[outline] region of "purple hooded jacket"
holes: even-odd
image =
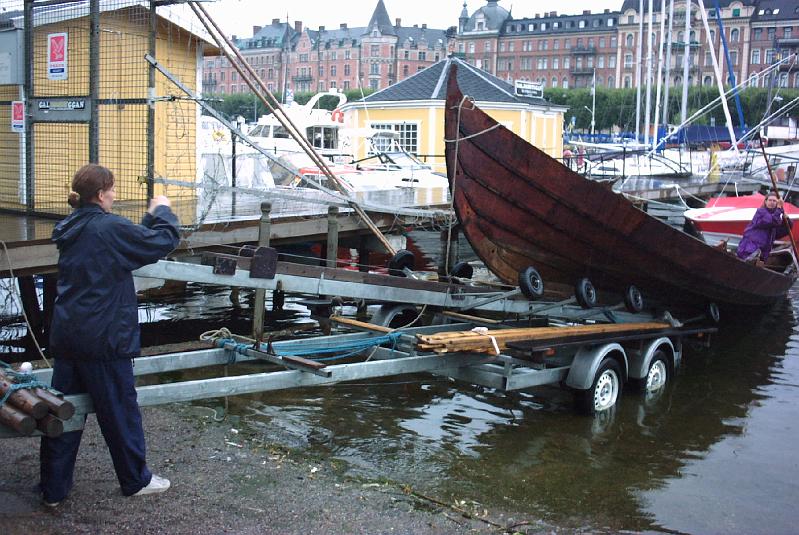
[[[737,250],[737,256],[744,260],[759,248],[761,252],[761,260],[765,261],[769,255],[774,241],[787,235],[788,231],[782,221],[783,211],[780,207],[770,210],[762,205],[756,212],[752,220],[746,228]],[[793,225],[789,218],[789,226]]]

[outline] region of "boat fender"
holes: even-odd
[[[332,121],[337,122],[343,123],[344,121],[344,117],[343,112],[339,109],[337,108],[332,111],[331,118]]]
[[[614,342],[609,344],[586,346],[580,347],[574,357],[567,377],[564,383],[569,387],[580,390],[587,390],[592,386],[596,372],[604,358],[612,353],[616,354],[619,365],[622,369],[622,381],[626,380],[628,365],[626,353],[623,348],[619,343]]]

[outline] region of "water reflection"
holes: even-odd
[[[788,531],[799,517],[790,502],[797,496],[797,464],[791,460],[799,410],[796,406],[799,366],[793,356],[799,353],[799,339],[790,302],[755,320],[734,321],[716,338],[710,351],[686,351],[686,364],[673,387],[650,399],[628,391],[617,409],[594,419],[575,414],[569,393],[556,388],[537,389],[532,393],[507,394],[424,376],[322,388],[271,393],[237,399],[232,408],[266,438],[346,461],[352,475],[379,479],[386,478],[420,487],[439,496],[475,500],[490,506],[541,517],[556,524],[594,530],[674,530],[690,532],[724,532]]]

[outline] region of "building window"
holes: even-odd
[[[379,80],[375,79],[371,79],[373,80],[370,80],[370,89],[377,91],[379,88]]]
[[[407,64],[403,66],[403,77],[408,77],[409,73],[409,67]]]
[[[324,66],[319,66],[318,73],[319,71],[319,77],[323,77],[324,75]]]
[[[560,41],[559,39],[555,39],[554,41],[553,39],[553,50],[559,50],[560,46]]]
[[[567,77],[563,77],[562,80],[562,85],[561,83],[562,88],[567,89],[568,89],[569,86]]]
[[[613,76],[609,76],[607,80],[607,87],[610,88],[615,88],[615,79]]]
[[[792,34],[792,28],[790,27],[785,27],[784,30],[784,38],[788,39],[791,38]]]
[[[617,67],[616,66],[616,57],[615,55],[612,55],[608,56],[608,67],[613,68]]]
[[[397,134],[396,141],[399,146],[404,150],[412,154],[418,154],[418,125],[414,123],[371,123],[370,128],[377,130],[383,130],[392,131]],[[377,152],[384,152],[390,150],[390,139],[374,137],[374,147]]]
[[[628,48],[632,48],[634,43],[634,38],[632,34],[627,34],[626,39],[626,47]]]
[[[379,57],[380,53],[380,49],[379,45],[371,45],[370,49],[370,53],[371,57]]]
[[[708,51],[705,53],[704,64],[705,66],[709,66],[713,64],[712,59],[711,53],[712,52]]]
[[[625,76],[624,79],[624,88],[630,88],[632,84],[630,76]]]
[[[379,75],[380,73],[380,64],[378,63],[372,63],[370,66],[370,74],[373,75]]]
[[[738,42],[740,37],[740,33],[738,29],[732,29],[730,33],[730,42]]]
[[[738,65],[738,51],[730,51],[730,60],[732,65]]]
[[[487,52],[491,52],[491,44],[488,40],[484,45],[484,51]]]
[[[762,39],[762,28],[755,28],[753,31],[753,40],[758,40]]]
[[[584,20],[580,20],[578,26],[580,28],[585,28],[586,26],[586,21]]]
[[[776,35],[776,28],[767,28],[767,36],[768,40],[772,41],[775,39]]]
[[[349,64],[345,64],[344,67],[344,75],[346,76],[350,76],[351,74],[351,67]],[[332,67],[331,68],[331,72],[334,72],[335,66],[334,66]]]
[[[712,84],[712,80],[711,76],[705,76],[703,80],[703,85],[706,86],[711,86]]]
[[[422,51],[419,51],[418,54],[418,60],[421,61],[426,61],[426,52]]]
[[[555,69],[559,69],[559,58],[555,57],[552,62],[552,68]],[[553,86],[555,85],[554,83]]]
[[[605,58],[604,56],[598,56],[597,61],[597,67],[600,68],[604,68],[605,66],[604,62]]]
[[[345,50],[344,57],[345,60],[347,60],[351,59],[351,51],[349,50]]]
[[[475,44],[474,42],[470,42],[469,45],[469,53],[475,54]]]
[[[603,37],[599,39],[599,47],[600,49],[604,49],[606,44],[606,42],[604,37]]]
[[[558,85],[558,81],[557,77],[552,77],[551,82],[551,86],[553,87],[557,87]]]
[[[732,16],[735,17],[740,17],[740,8],[734,8],[732,11]]]
[[[515,43],[513,42],[511,42],[508,44],[508,48],[509,52],[514,52],[515,50]]]
[[[332,65],[330,68],[330,76],[333,77],[337,76],[337,67],[336,65]],[[348,67],[349,66],[345,66],[345,73],[346,71],[346,67]]]
[[[630,53],[626,53],[624,57],[624,68],[628,69],[633,67],[633,55]]]
[[[563,66],[565,69],[569,69],[570,67],[570,59],[569,57],[565,57],[563,61]]]

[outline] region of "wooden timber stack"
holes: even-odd
[[[657,322],[645,323],[607,324],[583,325],[564,327],[545,327],[502,329],[480,331],[476,330],[452,332],[444,332],[433,334],[417,334],[417,349],[442,353],[462,352],[495,353],[504,350],[509,342],[518,342],[555,339],[566,337],[575,338],[585,337],[587,340],[598,335],[614,333],[641,332],[664,330],[670,328],[670,324]]]
[[[24,435],[30,435],[37,429],[49,437],[57,437],[63,433],[63,421],[72,417],[75,412],[74,405],[49,391],[38,387],[33,387],[29,389],[20,389],[13,392],[0,407],[0,422]],[[14,375],[0,371],[0,398],[15,386]]]

